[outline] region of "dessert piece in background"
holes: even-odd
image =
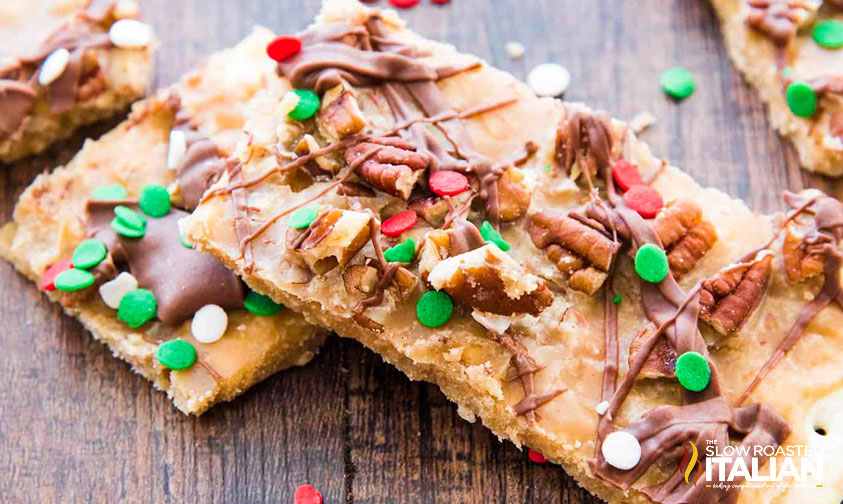
[[[9,163],[26,155],[42,151],[57,140],[69,136],[80,126],[111,117],[145,95],[150,88],[153,72],[154,36],[150,26],[139,21],[140,9],[135,0],[29,0],[4,2],[0,7],[0,142],[0,162]]]
[[[790,139],[798,152],[802,164],[806,169],[833,176],[843,176],[843,48],[843,4],[838,0],[809,0],[796,2],[785,0],[710,0],[718,15],[727,49],[732,60],[768,106],[770,121],[781,135]]]
[[[327,1],[316,25],[283,44],[291,51],[271,50],[285,79],[259,92],[252,101],[236,161],[181,226],[188,239],[242,274],[248,285],[344,336],[359,340],[412,377],[437,384],[468,420],[479,418],[500,437],[534,449],[565,468],[586,488],[609,502],[709,502],[776,503],[838,502],[843,468],[826,458],[823,475],[810,474],[801,486],[738,487],[744,476],[720,486],[718,476],[686,480],[682,448],[698,447],[700,468],[709,463],[710,446],[748,450],[762,472],[785,463],[775,450],[810,444],[829,451],[841,445],[843,426],[833,412],[843,402],[843,377],[839,272],[843,204],[816,191],[788,196],[789,214],[762,216],[717,190],[702,188],[683,172],[654,157],[625,124],[582,105],[538,98],[510,75],[407,30],[393,12],[370,9],[350,0]],[[749,457],[737,457],[725,469],[753,462]]]
[[[136,104],[127,120],[97,141],[89,141],[68,165],[36,179],[17,203],[13,221],[0,230],[0,254],[34,282],[120,357],[170,396],[183,413],[200,414],[216,402],[230,400],[276,371],[311,361],[327,332],[306,323],[301,316],[245,288],[239,278],[213,257],[199,252],[179,235],[178,224],[225,168],[225,157],[233,148],[244,120],[245,103],[275,75],[273,66],[263,53],[273,34],[259,28],[236,47],[211,56],[202,68],[185,76],[180,83]]]

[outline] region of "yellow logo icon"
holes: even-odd
[[[687,441],[691,448],[690,455],[687,448],[683,446],[684,456],[680,466],[680,471],[684,471],[684,479],[687,484],[695,484],[701,475],[702,471],[702,465],[699,461],[699,456],[697,448],[693,442]],[[693,483],[691,482],[690,477],[695,466],[698,468],[696,474],[693,479]]]

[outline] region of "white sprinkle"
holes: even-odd
[[[595,411],[600,415],[601,415],[605,414],[608,409],[609,405],[610,404],[606,401],[602,401],[596,406]]]
[[[138,282],[129,272],[121,272],[117,277],[103,284],[99,288],[99,294],[106,305],[113,309],[118,309],[121,300],[125,294],[138,288]]]
[[[226,330],[228,322],[228,318],[226,313],[219,305],[210,304],[204,306],[195,312],[191,325],[191,330],[193,335],[196,340],[202,343],[213,343],[217,341],[222,337]]]
[[[527,78],[528,85],[537,95],[545,97],[554,97],[562,95],[567,88],[570,82],[570,74],[566,68],[558,64],[552,63],[544,63],[533,68],[530,72]]]
[[[167,169],[176,169],[181,163],[186,151],[186,140],[184,132],[180,130],[174,130],[170,132],[169,141],[169,145],[167,161]]]
[[[150,44],[152,37],[152,31],[149,25],[145,24],[133,19],[122,19],[115,22],[111,27],[109,31],[109,38],[114,45],[121,48],[133,49],[137,49],[145,47]]]
[[[64,48],[59,48],[50,54],[44,61],[41,66],[38,76],[38,83],[44,86],[51,84],[60,77],[67,67],[70,58],[70,54],[68,50]]]
[[[479,323],[484,327],[498,334],[502,334],[510,327],[511,323],[510,318],[503,316],[474,310],[471,315]]]
[[[641,458],[641,446],[636,437],[625,431],[615,431],[608,435],[603,442],[601,447],[601,451],[607,463],[615,468],[623,470],[629,470],[635,467],[639,462]]]
[[[525,46],[519,42],[512,41],[505,44],[505,50],[511,59],[520,59],[524,55],[525,51]]]
[[[300,99],[298,95],[292,91],[287,91],[289,92],[285,93],[280,103],[280,112],[285,116],[295,109]]]

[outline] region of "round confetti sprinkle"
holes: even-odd
[[[308,484],[299,486],[295,491],[294,498],[294,504],[322,504],[323,500],[321,493],[312,486]]]
[[[139,196],[139,207],[145,214],[156,218],[165,216],[170,211],[171,205],[169,192],[165,186],[158,184],[150,184],[141,188]]]
[[[298,121],[302,121],[311,118],[319,110],[320,102],[319,96],[312,91],[303,89],[296,89],[291,92],[296,94],[299,99],[294,109],[288,113],[288,117]]]
[[[117,277],[101,285],[98,290],[101,298],[106,305],[113,309],[118,309],[120,302],[125,295],[130,292],[138,289],[138,283],[134,276],[127,272],[121,272]]]
[[[302,44],[300,38],[293,36],[279,36],[269,43],[266,48],[267,55],[272,59],[279,62],[284,60],[300,52],[302,48]]]
[[[615,468],[623,470],[629,470],[635,467],[639,462],[641,458],[641,446],[636,437],[625,431],[616,431],[609,434],[604,440],[601,446],[601,452],[607,463]]]
[[[411,263],[415,255],[415,244],[414,239],[410,238],[401,243],[384,251],[384,257],[388,262]]]
[[[677,360],[675,364],[676,375],[679,382],[684,388],[696,392],[704,390],[709,384],[711,376],[711,371],[708,362],[704,356],[696,352],[684,352]]]
[[[830,49],[837,49],[843,47],[843,22],[830,19],[822,21],[815,26],[812,35],[814,41],[822,47]]]
[[[535,450],[529,449],[528,452],[528,456],[531,461],[535,463],[545,463],[549,460],[541,453]]]
[[[651,187],[644,185],[637,185],[630,188],[623,196],[624,203],[630,208],[634,210],[646,219],[654,218],[663,207],[664,203],[660,193]]]
[[[109,38],[114,45],[121,48],[136,49],[146,47],[152,40],[152,31],[150,26],[136,20],[130,19],[122,19],[115,22],[109,29]]]
[[[316,220],[319,209],[318,205],[311,205],[297,210],[291,214],[287,220],[288,227],[299,229],[307,228],[309,226]]]
[[[631,187],[644,184],[642,177],[637,166],[624,159],[621,159],[613,164],[612,171],[614,180],[620,189],[627,192]]]
[[[275,302],[269,297],[250,290],[246,295],[244,301],[244,307],[250,312],[256,315],[265,316],[269,316],[274,315],[280,311],[281,305]]]
[[[117,233],[123,236],[131,238],[142,238],[145,234],[145,228],[138,228],[127,226],[124,222],[117,218],[114,218],[110,224],[112,229]]]
[[[184,236],[180,234],[179,237],[180,244],[189,249],[193,249],[194,245],[187,240]]]
[[[196,311],[191,323],[191,331],[195,339],[201,343],[209,344],[218,341],[226,331],[228,322],[228,317],[224,309],[217,305],[213,304],[208,304]]]
[[[168,368],[174,370],[181,370],[189,368],[196,362],[197,356],[195,348],[191,343],[178,339],[167,341],[158,346],[157,357],[159,363]]]
[[[673,67],[662,73],[661,78],[661,85],[664,92],[675,99],[681,100],[686,98],[694,92],[696,80],[692,73],[686,69],[681,67]]]
[[[143,289],[139,289],[126,293],[120,301],[118,307],[118,319],[124,322],[131,328],[138,328],[150,320],[157,316],[157,303],[153,294],[149,290]]]
[[[48,291],[52,291],[56,290],[55,280],[57,276],[64,271],[71,269],[73,267],[71,259],[62,259],[48,267],[39,280],[39,287],[43,290]]]
[[[635,269],[638,275],[644,280],[648,282],[655,283],[661,282],[667,275],[669,271],[669,266],[665,252],[661,248],[654,244],[648,243],[639,248],[635,257]]]
[[[416,223],[418,219],[416,212],[412,210],[406,210],[394,215],[383,222],[381,226],[381,232],[387,236],[397,236],[412,228]]]
[[[95,280],[92,274],[84,270],[74,268],[63,271],[55,277],[54,282],[55,288],[60,291],[73,292],[92,286]]]
[[[413,7],[418,4],[421,0],[389,0],[389,3],[395,7],[404,9]]]
[[[72,256],[73,267],[80,269],[89,269],[97,265],[104,260],[107,254],[107,250],[105,245],[101,240],[95,239],[87,239],[80,243],[74,250]]]
[[[91,194],[91,199],[102,200],[114,200],[125,199],[128,195],[126,190],[121,184],[111,184],[98,187],[93,190]]]
[[[613,298],[613,302],[614,304],[618,304],[622,302],[622,298],[623,299],[621,295],[615,295]]]
[[[430,189],[436,194],[442,196],[453,196],[459,194],[468,189],[469,185],[467,177],[460,172],[449,170],[439,170],[430,175],[429,182]]]
[[[527,77],[527,83],[536,95],[544,97],[554,97],[562,95],[566,90],[570,83],[570,73],[564,66],[554,63],[543,63],[533,68],[529,73]]]
[[[816,110],[817,102],[817,97],[812,87],[807,83],[803,81],[797,81],[788,85],[786,95],[788,106],[793,114],[800,117],[809,117],[813,115]]]
[[[488,242],[494,243],[501,251],[507,251],[510,249],[510,245],[505,241],[503,239],[500,233],[496,230],[493,227],[488,221],[485,221],[481,224],[480,231],[481,236]]]
[[[146,222],[145,218],[137,212],[127,207],[119,205],[114,208],[114,212],[118,220],[128,227],[139,229],[145,228]]]
[[[441,291],[427,291],[419,300],[416,308],[417,318],[422,325],[429,328],[436,328],[441,326],[448,322],[451,317],[453,310],[453,303],[449,295]]]
[[[38,78],[38,83],[44,87],[54,82],[66,69],[70,59],[70,52],[65,48],[59,48],[51,53],[43,62],[39,71]]]

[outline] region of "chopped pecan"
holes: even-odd
[[[443,224],[451,207],[458,208],[465,204],[471,198],[471,194],[468,190],[455,196],[450,197],[451,206],[444,197],[435,196],[419,199],[412,202],[408,205],[408,209],[415,211],[420,217],[433,227],[438,227]]]
[[[328,209],[322,211],[314,222],[307,228],[303,230],[289,229],[287,236],[287,249],[295,252],[315,274],[323,274],[338,266],[344,267],[365,244],[369,240],[370,226],[370,216],[366,213],[347,210],[333,209]]]
[[[345,161],[350,164],[359,157],[369,154],[372,149],[379,149],[376,153],[362,163],[356,170],[357,175],[364,181],[377,189],[407,201],[415,185],[424,174],[429,165],[430,161],[427,156],[417,153],[412,145],[399,137],[387,137],[374,139],[353,146],[345,151]]]
[[[818,0],[748,0],[749,12],[746,18],[746,22],[748,26],[770,37],[776,44],[785,45],[794,37],[799,27],[807,21],[816,11],[822,2]]]
[[[480,248],[448,258],[436,264],[427,277],[427,281],[436,289],[445,291],[454,298],[477,310],[507,316],[519,313],[537,314],[552,303],[552,294],[540,278],[527,272],[525,268],[493,244],[489,244]]]
[[[367,123],[364,116],[359,107],[356,99],[351,91],[340,85],[325,92],[322,99],[321,109],[317,117],[317,123],[320,130],[325,137],[334,140],[338,140],[361,131],[365,128]]]
[[[337,172],[340,168],[340,163],[335,159],[329,155],[317,157],[313,160],[305,164],[304,168],[313,178],[317,178],[321,176],[327,176]],[[309,134],[305,134],[297,144],[294,151],[296,155],[300,157],[305,156],[320,149],[320,147],[315,138]]]
[[[570,288],[592,295],[600,288],[605,280],[613,259],[620,246],[599,228],[600,224],[587,225],[588,220],[580,220],[567,216],[544,212],[540,212],[531,216],[527,224],[527,231],[536,247],[544,250],[547,256],[568,279]]]
[[[495,213],[500,221],[509,222],[516,220],[525,215],[530,204],[531,192],[527,184],[523,171],[517,168],[511,167],[501,175],[496,184],[497,193],[494,202],[487,202],[487,209],[496,210]],[[487,212],[488,215],[493,212]]]
[[[571,115],[560,123],[557,130],[555,160],[570,175],[575,175],[572,171],[574,164],[578,164],[581,172],[587,170],[592,176],[610,164],[613,140],[610,116],[604,112],[592,112],[585,109],[570,107]]]
[[[795,226],[788,225],[785,230],[785,235],[782,246],[785,269],[790,283],[799,283],[807,279],[822,274],[824,266],[824,246],[820,243],[810,243]]]
[[[646,360],[639,375],[635,379],[648,379],[671,378],[675,377],[675,365],[677,357],[676,351],[665,337],[661,337]],[[630,369],[631,368],[639,350],[655,331],[655,327],[649,323],[644,329],[640,331],[630,343],[628,360]]]
[[[361,184],[353,182],[343,182],[338,186],[337,191],[338,194],[352,197],[366,197],[371,198],[376,196],[375,192],[370,188]]]
[[[471,223],[464,219],[456,219],[448,230],[435,230],[427,234],[421,248],[419,264],[419,269],[423,279],[427,278],[428,273],[442,260],[480,248],[486,244],[478,229]]]
[[[717,233],[713,226],[707,221],[703,220],[702,210],[698,204],[690,200],[678,200],[669,204],[660,212],[655,221],[654,228],[667,253],[671,270],[675,277],[679,278],[690,271],[696,264],[711,248],[717,240]]]
[[[749,262],[729,266],[703,282],[700,294],[701,318],[712,326],[719,333],[727,335],[739,329],[760,303],[766,291],[772,268],[773,254],[767,251],[758,254]]]
[[[342,275],[345,288],[349,294],[361,294],[368,295],[373,293],[378,280],[378,270],[374,267],[363,264],[356,264],[348,266],[344,271]]]

